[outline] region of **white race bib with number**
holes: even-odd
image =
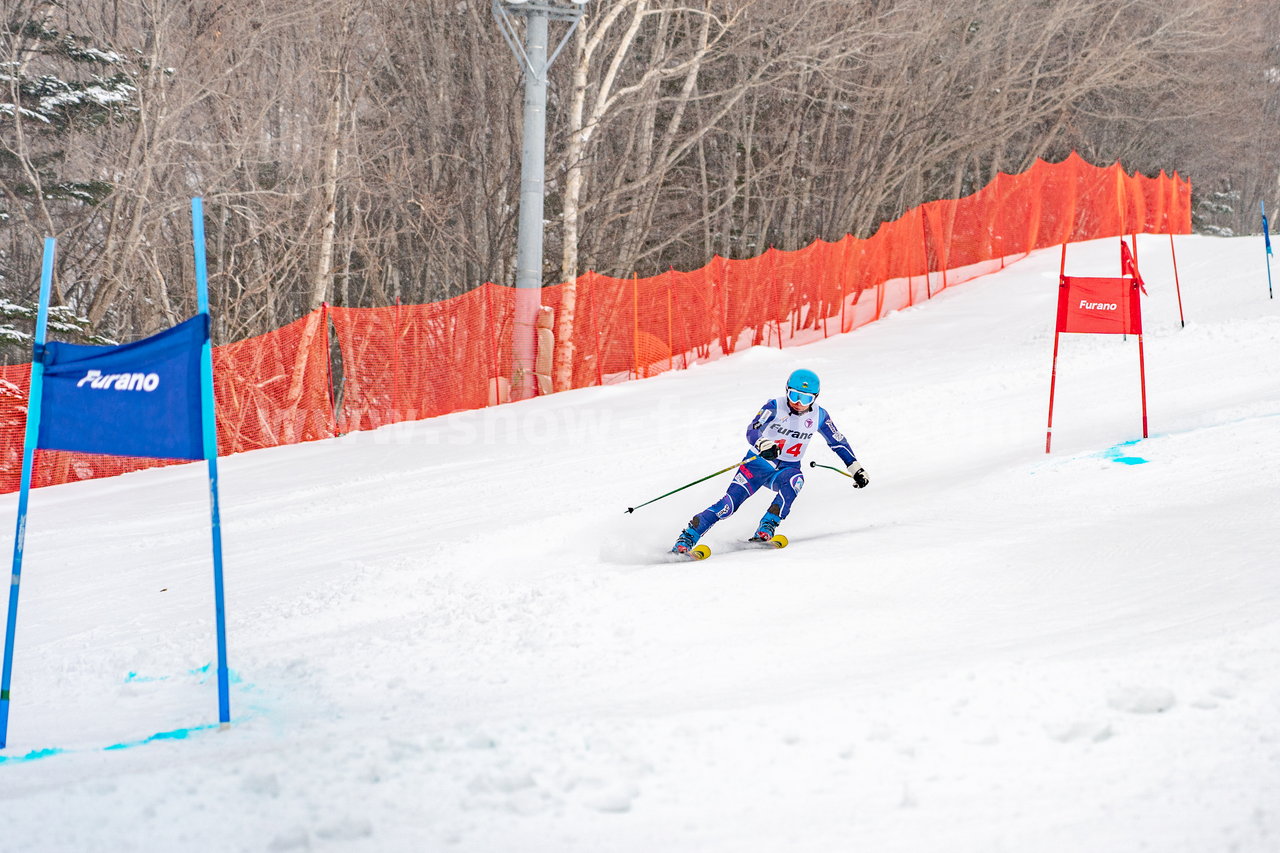
[[[762,429],[761,436],[779,442],[780,451],[776,461],[800,462],[809,443],[818,430],[819,413],[817,407],[802,414],[793,414],[785,398],[778,398],[775,402],[777,413],[774,420]]]

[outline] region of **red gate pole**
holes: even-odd
[[[1130,322],[1135,328],[1138,340],[1142,415],[1143,439],[1148,437],[1148,422],[1147,401],[1145,377],[1145,360],[1142,333],[1141,306],[1141,279],[1136,276],[1136,259],[1135,262],[1135,277],[1131,285],[1130,298]]]
[[[1175,286],[1176,288],[1181,326],[1185,329],[1185,319],[1183,315],[1183,310],[1180,289],[1180,284],[1174,246],[1173,233],[1169,234],[1171,253],[1173,261],[1173,269],[1175,277]]]
[[[1059,306],[1055,323],[1055,334],[1051,373],[1051,379],[1046,436],[1046,454],[1050,453],[1051,445],[1053,408],[1056,385],[1056,365],[1059,349],[1059,343],[1062,325],[1063,299],[1063,278],[1065,274],[1065,263],[1066,243],[1063,242],[1060,265]]]
[[[1143,438],[1148,438],[1148,423],[1147,404],[1145,380],[1145,367],[1142,334],[1138,333],[1138,345],[1140,372],[1142,413]]]
[[[1058,355],[1060,333],[1055,331],[1053,358],[1052,364],[1047,426],[1046,437],[1046,454],[1050,453],[1051,443],[1054,396],[1056,383],[1056,362]]]

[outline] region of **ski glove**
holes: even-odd
[[[862,465],[859,462],[855,461],[846,467],[850,475],[854,479],[853,488],[862,488],[868,485],[869,479]]]
[[[756,451],[759,457],[766,460],[774,460],[779,454],[780,450],[776,440],[768,438],[760,438],[754,445]]]

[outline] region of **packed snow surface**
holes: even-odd
[[[1280,300],[1269,300],[1262,238],[1176,237],[1183,328],[1167,237],[1140,237],[1150,438],[1142,438],[1137,339],[1114,336],[1062,336],[1051,455],[1044,444],[1060,254],[1048,249],[847,335],[787,350],[756,348],[683,372],[221,459],[233,726],[217,729],[208,501],[201,463],[34,491],[22,578],[9,745],[0,755],[0,849],[7,851],[762,851],[841,851],[1270,853],[1280,846]],[[723,494],[725,474],[625,515],[623,510],[733,463],[746,449],[744,428],[799,366],[819,372],[826,406],[871,474],[863,491],[835,472],[810,466],[781,551],[735,549],[769,503],[761,494],[705,537],[715,553],[708,562],[669,562],[665,553],[686,520]],[[1068,274],[1119,275],[1117,239],[1070,246]],[[14,529],[17,498],[0,499],[0,525]],[[819,441],[805,460],[839,464]]]

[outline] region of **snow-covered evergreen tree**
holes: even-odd
[[[48,233],[58,228],[57,210],[98,204],[112,192],[114,185],[101,174],[84,173],[84,165],[69,165],[68,156],[90,134],[110,123],[133,120],[137,64],[112,48],[99,46],[92,37],[60,30],[52,24],[53,3],[27,3],[0,24],[0,353],[5,361],[28,359],[36,309],[33,283],[14,267],[16,248],[30,241],[32,232]],[[106,343],[89,332],[89,324],[72,306],[60,305],[51,310],[49,328],[60,339],[83,343]]]
[[[70,131],[87,129],[130,116],[136,89],[130,63],[114,49],[97,47],[89,36],[62,32],[52,25],[47,15],[6,22],[0,34],[5,43],[0,56],[0,117],[6,118],[7,127],[0,137],[0,223],[12,219],[13,207],[29,199],[72,200],[93,204],[104,198],[113,187],[100,177],[68,175],[60,168],[67,154],[63,141]]]

